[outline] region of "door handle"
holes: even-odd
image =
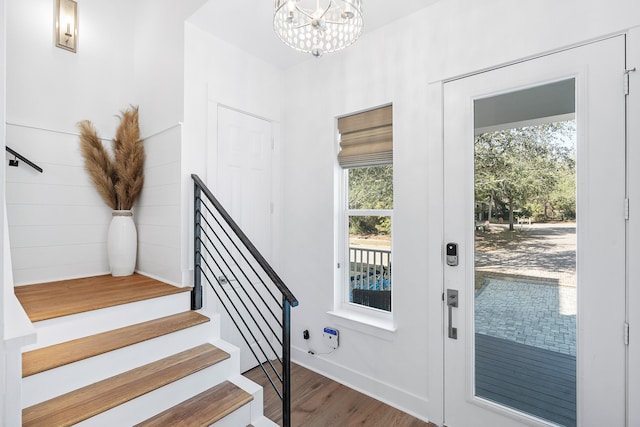
[[[454,307],[457,308],[458,306],[458,291],[451,289],[447,289],[447,295],[448,317],[448,337],[452,339],[457,339],[457,328],[453,327],[452,322],[452,312]]]

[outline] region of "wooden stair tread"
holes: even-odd
[[[27,352],[22,355],[22,376],[27,377],[51,369],[115,350],[197,325],[209,321],[209,318],[194,311],[189,311],[117,329],[94,335]]]
[[[210,344],[204,344],[160,360],[81,388],[22,410],[23,426],[70,426],[159,388],[220,362],[230,357],[228,353]]]
[[[190,291],[192,288],[179,288],[136,273],[130,276],[118,277],[107,275],[14,287],[15,295],[22,305],[31,321],[35,322],[68,315],[75,314],[168,295]]]
[[[235,411],[253,400],[253,396],[246,392],[229,381],[226,381],[140,423],[136,427],[170,426],[195,427],[209,426]]]

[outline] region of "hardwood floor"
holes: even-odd
[[[292,402],[292,426],[318,427],[341,426],[392,427],[437,427],[433,424],[424,422],[392,407],[298,365],[292,363]],[[243,374],[264,387],[264,415],[281,426],[281,402],[277,395],[259,367]]]

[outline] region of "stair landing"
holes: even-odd
[[[106,275],[30,285],[18,286],[14,288],[15,295],[22,305],[31,321],[35,322],[85,312],[153,298],[191,291],[190,287],[182,288],[176,287],[136,273],[130,276],[118,277]]]

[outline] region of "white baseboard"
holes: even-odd
[[[416,395],[362,373],[338,364],[321,356],[309,354],[307,350],[291,346],[291,357],[293,362],[375,399],[424,421],[428,421],[429,417],[426,412],[428,407],[428,399]]]
[[[164,283],[172,285],[179,288],[188,287],[188,285],[184,285],[180,283],[172,281],[144,271],[136,268],[135,272],[139,274],[150,278]]]

